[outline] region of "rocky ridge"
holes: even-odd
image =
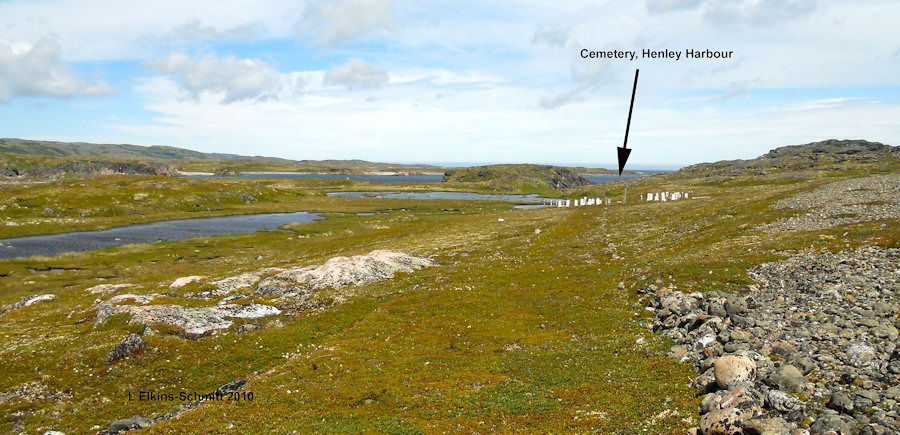
[[[154,162],[126,162],[91,160],[89,161],[69,161],[50,166],[30,166],[26,167],[10,166],[0,168],[0,175],[7,177],[27,176],[32,177],[45,177],[63,174],[114,174],[137,175],[177,175],[177,171],[169,164]]]
[[[700,407],[701,419],[697,434],[804,433],[883,434],[900,432],[900,350],[897,346],[900,304],[900,248],[863,247],[834,253],[807,253],[752,268],[748,274],[759,283],[738,296],[716,292],[684,294],[678,290],[651,285],[638,291],[646,294],[647,309],[655,313],[651,328],[679,343],[670,349],[669,356],[693,365],[700,374],[692,383],[706,393]]]
[[[862,140],[842,140],[830,139],[822,141],[777,148],[755,159],[721,161],[710,163],[701,163],[685,167],[667,177],[674,178],[698,178],[716,181],[724,181],[749,176],[760,178],[793,178],[807,176],[815,171],[845,170],[851,164],[864,164],[878,167],[900,157],[900,147]]]
[[[800,145],[796,145],[780,147],[770,151],[760,157],[767,159],[775,159],[788,156],[803,156],[813,154],[834,154],[839,161],[856,160],[864,162],[872,162],[872,154],[888,152],[896,154],[900,152],[900,148],[894,147],[877,142],[871,142],[863,140],[844,140],[831,139]]]

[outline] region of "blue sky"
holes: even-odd
[[[900,145],[900,3],[890,0],[833,2],[800,0],[494,1],[331,0],[181,1],[30,0],[0,2],[0,136],[51,140],[170,145],[203,151],[304,159],[359,159],[400,162],[529,162],[612,166],[623,136],[635,68],[641,69],[630,136],[630,167],[672,167],[704,161],[755,157],[775,147],[833,138],[859,138]],[[686,50],[733,50],[731,60],[620,60],[580,58],[581,50]]]

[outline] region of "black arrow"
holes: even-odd
[[[622,147],[617,147],[618,157],[619,177],[622,173],[627,160],[632,150],[627,148],[627,144],[635,96],[637,83],[638,79],[639,69],[636,69],[633,89],[627,122],[624,142]]]

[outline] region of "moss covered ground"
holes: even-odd
[[[772,234],[754,230],[755,225],[801,212],[769,208],[774,201],[859,172],[850,171],[826,177],[719,183],[702,180],[657,177],[561,192],[566,197],[608,194],[617,200],[627,186],[630,199],[638,192],[687,189],[707,199],[562,209],[514,210],[508,203],[331,198],[323,193],[333,190],[435,189],[435,185],[399,186],[348,181],[195,179],[156,177],[102,177],[6,186],[0,192],[0,237],[100,228],[170,218],[281,211],[319,211],[328,218],[275,231],[126,246],[89,252],[0,261],[0,304],[8,305],[29,294],[55,293],[59,299],[5,312],[0,319],[0,431],[90,433],[106,427],[112,420],[138,415],[152,417],[173,411],[182,402],[128,400],[141,391],[206,393],[229,381],[246,378],[253,400],[209,402],[147,430],[151,433],[346,432],[424,433],[443,432],[521,432],[679,433],[696,424],[697,392],[687,386],[692,370],[664,356],[670,344],[645,328],[650,315],[637,305],[636,289],[652,282],[688,291],[741,291],[748,283],[745,268],[806,248],[837,250],[864,244],[897,246],[896,223],[870,222],[811,233]],[[145,352],[107,367],[105,354],[128,333],[141,330],[121,316],[95,328],[93,303],[96,297],[83,289],[102,283],[135,283],[132,293],[165,293],[164,303],[197,304],[167,285],[176,278],[193,274],[220,278],[272,266],[285,267],[321,263],[333,256],[363,254],[375,249],[395,249],[435,259],[439,266],[341,292],[353,295],[335,306],[336,290],[318,291],[319,309],[299,308],[259,321],[264,329],[240,335],[233,329],[191,341],[164,327],[145,339]],[[478,190],[462,183],[439,188]],[[29,272],[53,267],[59,272]]]

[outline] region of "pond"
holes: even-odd
[[[260,230],[273,230],[290,223],[306,223],[320,218],[319,214],[304,212],[289,213],[252,214],[248,215],[172,220],[127,226],[98,231],[84,231],[4,239],[0,240],[0,259],[8,259],[44,255],[48,256],[68,252],[79,252],[134,243],[148,243],[163,240],[178,240],[195,237],[253,233]]]

